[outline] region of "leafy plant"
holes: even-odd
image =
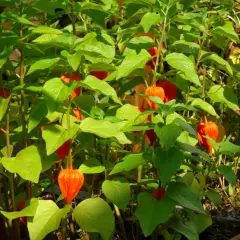
[[[229,189],[237,190],[238,163],[240,148],[238,135],[234,130],[240,130],[239,117],[239,65],[232,52],[236,52],[239,41],[239,24],[236,10],[239,4],[234,1],[133,0],[76,1],[72,0],[51,1],[41,0],[2,0],[0,43],[0,180],[3,186],[3,197],[0,202],[1,214],[5,222],[7,233],[6,239],[19,239],[27,232],[31,240],[43,239],[58,234],[63,239],[134,239],[144,239],[150,235],[154,239],[161,235],[165,240],[179,239],[183,236],[189,239],[199,239],[199,234],[212,224],[211,215],[206,206],[207,199],[217,206],[221,205],[220,193],[230,194]],[[211,189],[217,178],[221,188]]]

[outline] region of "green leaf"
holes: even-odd
[[[194,223],[197,231],[198,233],[199,234],[203,232],[205,230],[210,226],[212,225],[212,219],[210,215],[202,214],[194,214],[193,218],[191,219]]]
[[[32,30],[32,33],[41,34],[62,34],[62,31],[58,29],[47,26],[42,25],[31,29],[29,30]]]
[[[233,24],[231,21],[226,21],[224,25],[223,26],[219,26],[213,29],[212,34],[216,34],[220,36],[224,36],[234,41],[234,42],[238,42],[239,39],[237,34],[234,29]]]
[[[41,172],[43,173],[50,169],[53,165],[54,164],[59,161],[59,158],[57,154],[52,154],[48,156],[47,156],[45,152],[43,153],[41,153],[42,165],[42,170]]]
[[[205,111],[214,116],[219,117],[212,105],[211,105],[203,100],[199,98],[197,98],[193,100],[191,104],[191,105],[195,107],[203,110],[204,111]]]
[[[115,226],[114,217],[112,211],[110,207],[103,199],[99,198],[93,198],[82,201],[79,205],[78,203],[77,207],[74,209],[73,214],[75,219],[79,226],[84,230],[88,232],[98,232],[104,240],[109,240],[112,235],[113,235]]]
[[[113,137],[122,131],[123,128],[126,124],[126,122],[122,122],[112,123],[108,121],[104,120],[97,120],[90,118],[86,118],[81,122],[80,127],[81,131],[88,133],[91,133],[103,138],[109,138]]]
[[[201,213],[205,213],[200,200],[200,196],[196,193],[191,191],[191,190],[188,186],[183,183],[179,182],[172,182],[168,185],[167,192],[167,196],[168,196],[172,199],[177,202],[184,207],[201,212]]]
[[[126,104],[121,107],[117,109],[116,113],[116,117],[122,120],[132,120],[137,118],[141,113],[137,108],[136,106],[130,104]]]
[[[0,151],[0,157],[8,157],[8,151],[7,153],[8,150],[6,145],[5,147],[3,147]],[[10,158],[12,156],[13,150],[13,146],[11,145],[9,146],[10,152]]]
[[[31,240],[41,240],[45,238],[47,234],[56,230],[57,230],[61,222],[61,220],[70,210],[70,206],[68,205],[61,209],[58,208],[58,207],[53,201],[49,200],[40,200],[38,201],[39,203],[36,212],[32,220],[28,221],[28,229],[30,237]]]
[[[20,211],[10,212],[1,211],[1,212],[6,218],[11,219],[15,219],[21,217],[30,216],[28,217],[33,216],[34,216],[36,212],[38,206],[38,202],[39,200],[35,198],[32,198],[30,202],[30,205],[26,207]]]
[[[189,133],[187,131],[183,131],[179,137],[177,139],[178,142],[180,142],[194,146],[198,143],[198,140],[197,139],[190,136],[189,137]]]
[[[68,96],[69,94],[68,86],[65,84],[63,82],[60,78],[54,78],[50,80],[49,80],[44,84],[43,89],[43,94],[45,102],[49,110],[52,112],[58,109],[58,108]]]
[[[23,17],[21,17],[12,13],[13,12],[7,11],[2,13],[1,12],[0,18],[13,21],[14,23],[16,22],[26,25],[35,25],[32,22]]]
[[[42,136],[44,140],[46,143],[47,155],[49,155],[53,153],[68,140],[74,137],[78,131],[78,128],[74,127],[73,127],[69,129],[64,129],[62,126],[58,125],[53,125],[44,127],[42,132]]]
[[[151,235],[154,230],[159,224],[167,222],[168,220],[171,216],[176,205],[176,202],[172,200],[167,197],[165,197],[159,201],[154,198],[150,193],[146,192],[143,192],[138,195],[138,206],[136,210],[135,214],[138,219],[140,223],[140,225],[145,237]]]
[[[144,5],[149,7],[150,6],[154,5],[156,2],[156,0],[125,0],[124,3],[129,4],[139,4]]]
[[[34,182],[34,183],[38,183],[40,174],[42,169],[41,158],[40,154],[37,148],[37,147],[32,145],[32,146],[27,147],[19,152],[18,153],[15,158],[2,158],[2,163],[5,169],[12,173],[16,173],[20,175],[24,180],[28,180]]]
[[[159,138],[161,143],[167,149],[168,149],[173,146],[176,140],[180,135],[182,131],[182,129],[177,125],[173,123],[166,125],[160,128],[158,127],[160,126],[156,126],[154,130]]]
[[[114,137],[119,143],[123,145],[128,144],[132,144],[132,141],[129,140],[123,132],[118,132],[120,133],[117,133]]]
[[[215,85],[211,87],[207,94],[214,102],[220,102],[225,104],[231,109],[235,110],[239,110],[238,101],[237,97],[236,96],[233,92],[232,88],[227,87],[223,87],[220,85]]]
[[[148,32],[151,28],[152,25],[159,23],[160,19],[160,15],[152,12],[147,12],[142,18],[140,24],[140,26],[141,24],[144,30],[144,32]]]
[[[41,45],[51,45],[55,43],[56,43],[56,41],[59,36],[58,34],[44,34],[40,36],[34,40],[32,41],[35,43]]]
[[[114,42],[112,39],[106,32],[102,31],[100,36],[98,35],[94,32],[89,33],[85,35],[81,42],[75,49],[77,51],[81,51],[85,58],[89,61],[93,63],[100,63],[98,62],[107,63],[111,63],[115,55],[115,49]]]
[[[29,116],[28,125],[28,133],[30,133],[34,128],[38,126],[38,125],[45,116],[47,115],[48,111],[46,104],[43,102],[39,102],[33,109]]]
[[[218,67],[222,69],[227,71],[231,76],[233,75],[233,71],[229,63],[222,58],[216,54],[210,54],[212,55],[207,55],[207,57],[203,59],[206,60],[210,60],[215,63],[216,63],[216,67]]]
[[[22,84],[24,85],[19,85],[13,88],[12,90],[15,91],[19,91],[23,90],[33,92],[38,92],[36,93],[42,92],[43,87],[35,84]]]
[[[210,161],[210,159],[208,155],[209,154],[207,154],[199,149],[195,147],[188,144],[182,143],[178,143],[179,147],[184,150],[188,152],[194,153],[199,155],[203,157],[206,161]]]
[[[36,61],[37,62],[33,63],[28,71],[27,75],[28,75],[36,71],[40,70],[44,70],[49,68],[56,64],[56,63],[61,59],[57,57],[57,58],[44,59]]]
[[[5,98],[0,97],[0,121],[1,121],[5,114],[7,110],[11,97],[10,95],[9,97],[5,99]]]
[[[171,46],[175,47],[177,51],[181,52],[182,53],[194,54],[198,52],[200,47],[199,44],[193,43],[195,42],[188,42],[184,40],[178,40],[174,42]]]
[[[214,189],[207,189],[204,193],[204,195],[208,197],[215,205],[219,207],[221,204],[221,198],[219,193]]]
[[[187,77],[189,81],[197,85],[197,86],[201,86],[197,73],[195,71],[194,65],[190,59],[188,57],[181,53],[171,53],[167,55],[165,60],[167,61],[170,66],[184,73],[186,77]]]
[[[101,165],[100,161],[94,158],[90,158],[85,161],[81,165],[79,169],[85,174],[95,174],[99,173],[104,172],[105,168],[105,167]]]
[[[130,199],[130,185],[128,182],[125,178],[115,178],[111,180],[105,180],[102,185],[102,190],[105,195],[109,201],[110,200],[112,202],[121,209],[125,210],[127,206]]]
[[[69,64],[72,68],[74,71],[78,71],[77,70],[80,64],[82,55],[80,51],[77,51],[77,52],[71,55],[70,53],[67,57],[67,59]]]
[[[92,90],[97,91],[104,95],[111,97],[113,101],[119,104],[121,104],[121,102],[119,98],[118,99],[116,91],[107,83],[107,82],[99,80],[99,79],[93,76],[89,75],[90,76],[87,76],[85,80],[81,82],[84,86]]]
[[[171,148],[167,151],[161,148],[157,148],[154,152],[153,162],[155,167],[158,169],[159,176],[161,177],[161,181],[163,185],[164,185],[171,180],[171,178],[180,168],[184,160],[184,156],[182,152],[176,148]]]
[[[117,67],[117,80],[119,79],[127,76],[135,70],[140,68],[144,68],[144,67],[146,64],[151,58],[149,53],[144,49],[143,48],[139,54],[138,54],[135,52],[131,52],[127,55],[123,61],[120,66]]]
[[[220,144],[220,147],[219,152],[223,154],[226,154],[231,156],[232,154],[239,153],[240,151],[240,146],[234,144],[229,141],[229,139],[226,139],[225,141]]]
[[[189,220],[184,222],[182,222],[182,220],[175,218],[173,219],[171,219],[171,221],[169,223],[172,228],[178,232],[182,234],[188,239],[194,240],[198,240],[199,238],[199,236],[195,225],[193,221]]]
[[[80,3],[76,3],[80,5],[80,12],[89,16],[95,22],[103,27],[105,27],[105,20],[108,15],[109,8],[108,10],[106,7],[106,6],[93,3],[87,2],[84,2]]]
[[[235,174],[231,166],[220,166],[216,168],[218,169],[218,170],[227,180],[227,182],[228,180],[230,184],[236,184],[237,179]]]
[[[130,154],[126,156],[121,160],[124,160],[120,162],[115,165],[113,169],[110,173],[109,175],[111,175],[119,173],[125,171],[129,171],[133,169],[134,169],[140,165],[144,164],[146,162],[142,155],[142,153],[137,153],[135,154]]]
[[[0,53],[0,68],[4,67],[3,66],[7,61],[9,56],[12,54],[13,50],[13,46],[4,46],[4,50]]]

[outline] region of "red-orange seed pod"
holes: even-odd
[[[161,98],[164,102],[165,94],[163,88],[159,87],[157,87],[153,85],[154,86],[150,86],[146,89],[145,94],[146,96],[150,96],[154,97],[155,96]],[[146,99],[146,101],[151,109],[157,109],[158,107],[158,105],[150,100],[151,99]]]
[[[65,74],[66,75],[62,75],[61,78],[61,80],[65,82],[67,84],[68,84],[72,81],[80,81],[80,77],[76,75],[72,75],[70,80],[70,76]],[[77,88],[76,87],[72,93],[72,100],[77,97],[80,93],[81,89],[82,88],[78,87]]]
[[[154,58],[147,62],[147,66],[148,65],[152,68],[150,69],[155,69],[155,65],[157,60],[157,57]],[[148,50],[148,51],[151,56],[156,56],[158,52],[158,49],[155,47],[152,48]]]
[[[59,172],[58,179],[58,183],[61,191],[64,197],[67,204],[70,204],[72,201],[77,195],[83,185],[84,181],[84,177],[83,173],[79,170],[75,169],[63,169]]]
[[[81,112],[79,108],[75,108],[74,110],[73,108],[73,111],[75,115],[75,117],[79,120],[81,120]]]
[[[92,71],[90,74],[101,80],[103,80],[110,75],[110,73],[105,71]]]
[[[216,140],[218,136],[218,126],[215,122],[211,122],[211,121],[209,122],[201,123],[197,126],[198,138],[199,142],[211,153],[212,153],[212,147],[209,141],[205,138],[202,136],[207,136],[213,139],[214,140]]]
[[[0,97],[4,98],[8,98],[11,94],[12,93],[8,90],[4,90],[0,88]]]
[[[165,188],[161,187],[161,189],[157,189],[153,190],[152,195],[158,200],[162,200],[160,199],[164,198],[165,194]]]
[[[175,85],[170,82],[166,80],[162,80],[158,82],[157,82],[156,86],[158,87],[162,87],[164,90],[165,95],[164,102],[166,102],[170,101],[174,99],[176,99],[177,95],[177,89]]]
[[[68,140],[63,144],[56,150],[56,154],[58,155],[60,159],[64,159],[68,154],[70,146],[70,141]]]

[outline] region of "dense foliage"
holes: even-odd
[[[221,201],[224,195],[231,203],[233,208],[239,208],[235,200],[239,194],[239,161],[240,145],[239,72],[239,3],[231,0],[116,0],[89,1],[65,0],[0,0],[1,10],[0,19],[2,26],[0,33],[0,178],[2,195],[0,201],[1,218],[5,222],[6,238],[40,240],[55,236],[61,239],[144,239],[150,236],[156,240],[160,235],[164,240],[183,239],[199,240],[199,234],[212,224],[210,210],[223,208]]]

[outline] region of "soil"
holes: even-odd
[[[217,215],[213,216],[213,224],[202,233],[200,235],[199,239],[202,240],[229,240],[240,233],[240,214],[235,212],[228,212],[226,213],[221,213]]]

